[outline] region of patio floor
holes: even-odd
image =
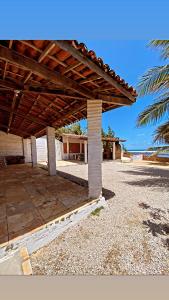
[[[42,225],[47,223],[80,205],[86,202],[87,196],[87,188],[72,182],[59,176],[48,176],[47,171],[40,168],[33,168],[29,165],[9,165],[7,168],[0,170],[0,244],[22,235]]]

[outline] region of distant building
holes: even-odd
[[[59,160],[78,160],[85,161],[86,164],[88,160],[88,138],[86,135],[66,134],[62,134],[61,136],[61,140],[56,139],[55,143],[56,149],[56,159]],[[111,159],[109,160],[121,159],[123,153],[121,143],[126,141],[125,140],[113,137],[104,137],[106,138],[102,138],[103,150],[103,159]],[[46,138],[44,135],[44,137],[37,139],[37,149],[38,161],[46,161],[47,159],[47,145]]]

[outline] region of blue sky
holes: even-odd
[[[168,15],[169,9],[169,1],[167,0],[96,0],[47,0],[1,0],[0,25],[1,30],[0,35],[0,39],[77,39],[80,41],[85,42],[88,48],[95,50],[97,55],[103,58],[106,63],[131,85],[136,85],[140,76],[149,68],[163,63],[160,59],[158,51],[146,47],[148,40],[155,38],[162,39],[168,38],[169,19]],[[103,127],[106,128],[110,124],[115,131],[117,136],[127,139],[126,145],[129,149],[146,148],[152,145],[152,133],[156,126],[150,126],[138,129],[136,126],[136,120],[138,115],[147,105],[152,103],[154,97],[150,96],[138,100],[133,106],[122,108],[103,114]],[[87,126],[85,122],[82,122],[83,126]]]
[[[146,70],[154,66],[161,65],[165,62],[161,60],[159,51],[158,51],[147,46],[148,42],[147,40],[137,41],[138,40],[130,41],[113,41],[109,40],[103,41],[98,41],[84,40],[89,49],[95,49],[97,55],[103,58],[105,63],[109,64],[111,68],[115,70],[117,74],[123,78],[131,85],[136,87],[140,77]],[[127,140],[125,144],[128,149],[144,149],[153,145],[152,141],[153,139],[153,132],[156,127],[150,125],[139,128],[136,127],[136,121],[139,113],[149,104],[153,103],[155,96],[151,95],[152,96],[146,96],[142,98],[138,98],[136,103],[129,107],[124,107],[113,110],[103,114],[102,119],[103,128],[107,130],[108,124],[112,127],[117,136]],[[82,126],[87,126],[85,121],[81,121]]]

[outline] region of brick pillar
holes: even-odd
[[[89,194],[89,198],[99,198],[100,195],[101,197],[102,191],[102,147],[101,130],[102,106],[102,101],[98,100],[89,101],[88,99],[87,104],[87,109],[88,131],[88,178]]]
[[[112,155],[112,159],[115,160],[116,158],[116,146],[114,141],[113,144]]]
[[[88,160],[87,147],[87,142],[85,139],[84,144],[84,161],[87,165]]]
[[[36,137],[35,136],[31,136],[31,149],[32,163],[32,167],[35,167],[37,164],[37,156],[36,141]]]
[[[47,139],[47,145],[48,161],[48,172],[50,176],[52,176],[56,175],[56,158],[55,141],[55,129],[51,127],[48,126],[46,129]]]

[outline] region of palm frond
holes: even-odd
[[[160,91],[169,88],[169,64],[162,66],[157,66],[151,69],[150,69],[141,77],[140,82],[138,85],[138,92],[139,96],[143,96],[147,94]]]
[[[159,97],[154,104],[153,104],[149,106],[141,113],[140,114],[137,121],[137,125],[138,127],[144,125],[151,123],[155,123],[159,120],[167,113],[169,113],[169,93],[165,93],[165,94]]]
[[[157,142],[169,144],[169,121],[167,121],[167,122],[157,128],[155,133],[154,142]]]
[[[162,51],[161,56],[164,60],[165,59],[169,58],[169,40],[152,40],[151,42],[150,40],[149,46],[156,47],[156,48],[160,48]]]

